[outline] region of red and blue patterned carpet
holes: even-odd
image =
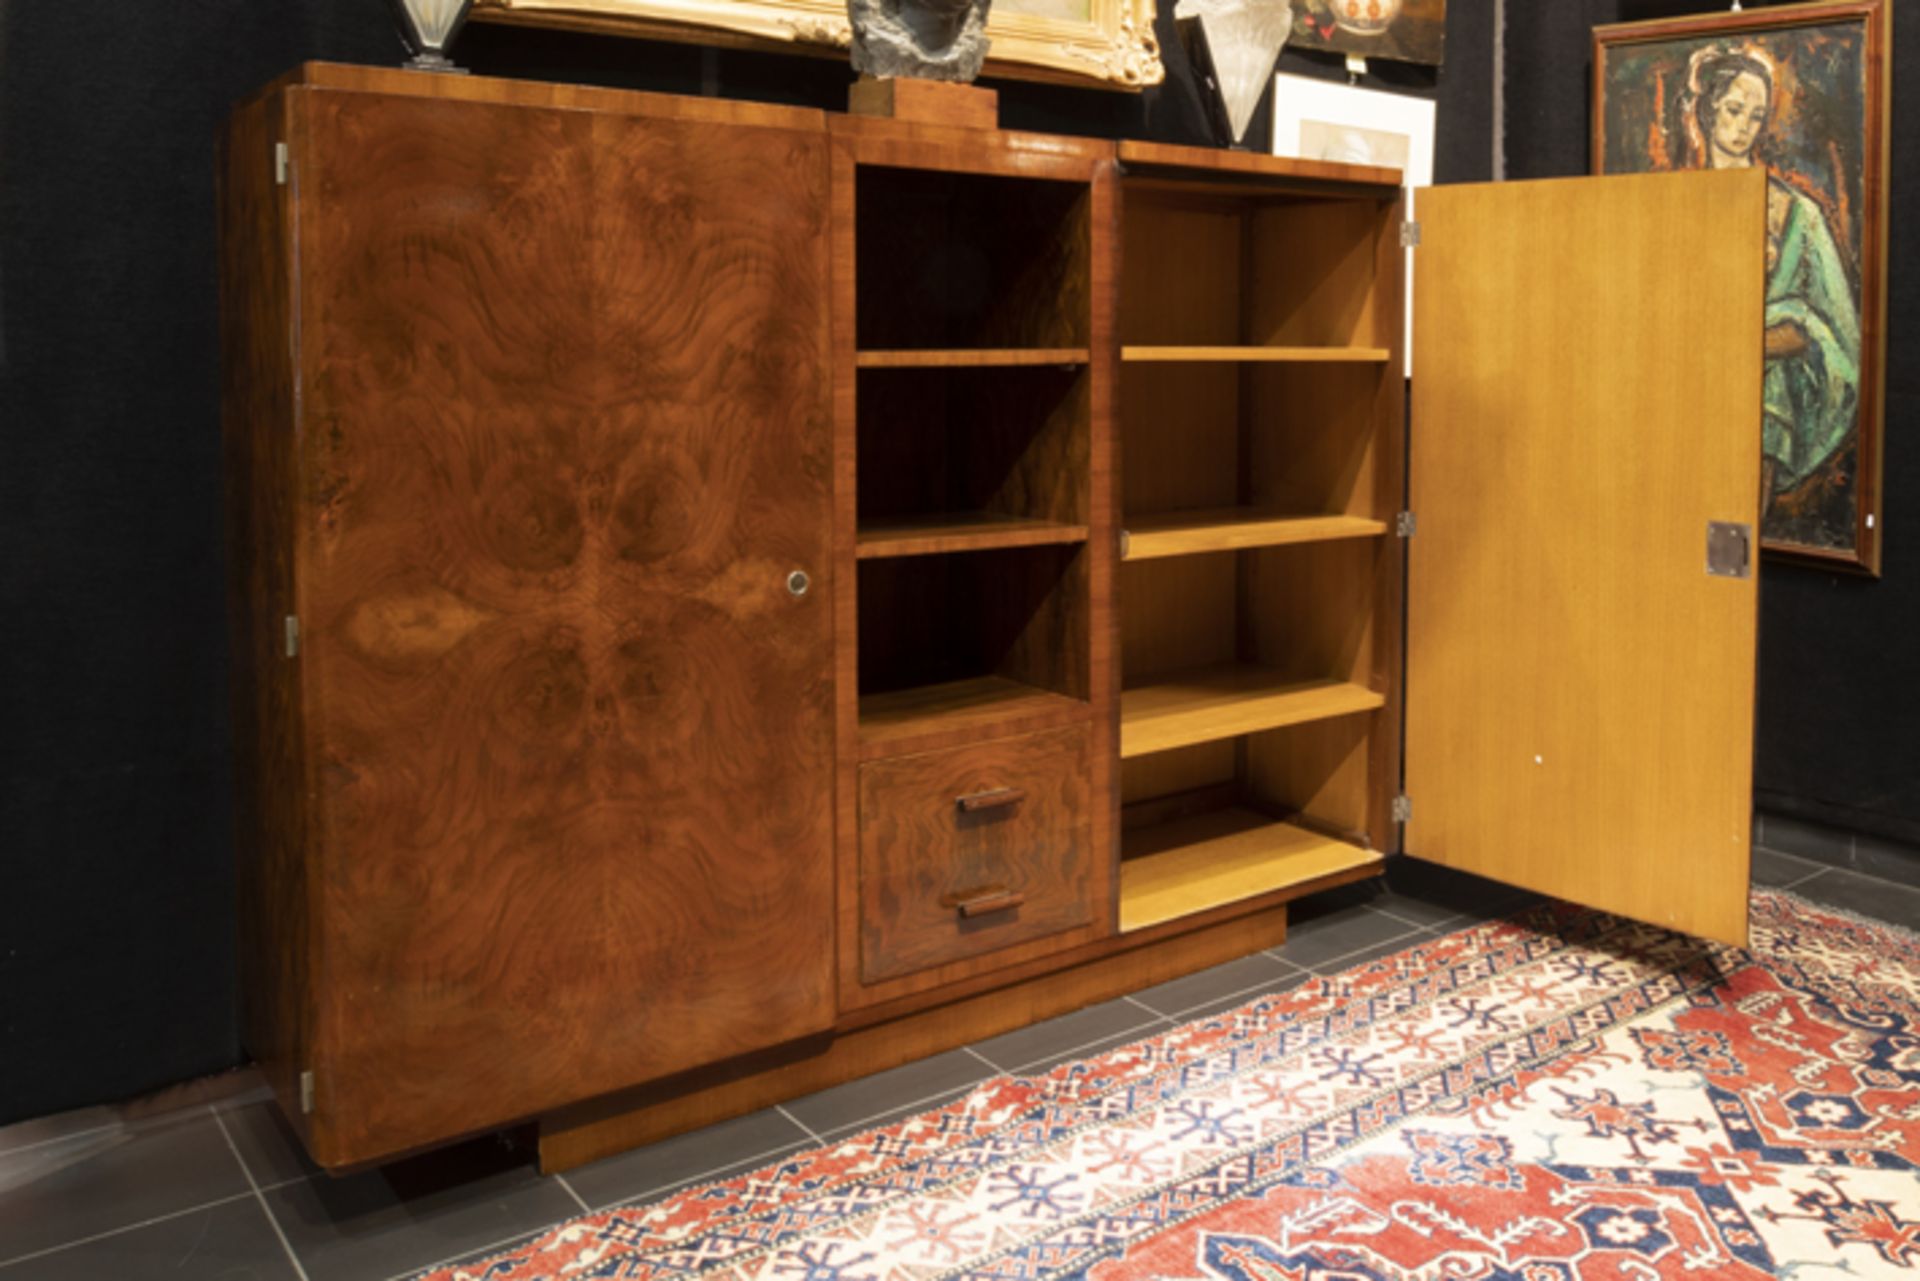
[[[1042,1076],[996,1078],[950,1106],[654,1203],[577,1219],[509,1252],[422,1274],[437,1281],[698,1277],[808,1281],[1157,1277],[1239,1281],[1642,1281],[1648,1279],[1920,1277],[1920,940],[1764,891],[1753,898],[1752,950],[1743,952],[1558,904],[1469,929]]]

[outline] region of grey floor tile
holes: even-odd
[[[1866,834],[1857,834],[1854,845],[1854,870],[1905,885],[1920,885],[1920,847]]]
[[[266,1187],[323,1172],[306,1155],[298,1139],[282,1116],[277,1105],[270,1102],[257,1102],[219,1113],[219,1117],[241,1158],[257,1183]]]
[[[736,1168],[764,1163],[783,1153],[814,1141],[801,1127],[775,1108],[736,1118],[623,1153],[566,1172],[567,1181],[591,1207],[597,1208],[654,1195],[689,1182],[715,1179]]]
[[[1186,1012],[1182,1017],[1182,1022],[1201,1021],[1229,1011],[1264,997],[1283,993],[1301,985],[1313,976],[1307,971],[1291,965],[1285,965],[1285,972],[1252,990],[1225,996]]]
[[[1153,1022],[1097,1042],[1059,1051],[1026,1065],[1021,1071],[1022,1076],[1041,1076],[1066,1062],[1095,1058],[1110,1051],[1171,1030],[1176,1026],[1172,1021],[1156,1018]]]
[[[987,1063],[962,1049],[937,1055],[830,1088],[785,1104],[785,1111],[807,1129],[823,1138],[870,1125],[901,1111],[933,1106],[993,1074]]]
[[[1816,860],[1832,866],[1847,867],[1851,858],[1853,835],[1846,831],[1779,815],[1767,815],[1764,825],[1764,846],[1769,849]]]
[[[527,1153],[509,1150],[491,1140],[481,1140],[347,1177],[317,1176],[265,1191],[264,1197],[311,1281],[374,1281],[450,1259],[484,1251],[581,1214],[579,1205],[558,1181],[538,1175]]]
[[[780,1173],[781,1163],[818,1145],[812,1137],[720,1168],[701,1170],[673,1184],[656,1188],[644,1193],[605,1204],[593,1203],[595,1212],[621,1205],[641,1205],[665,1199],[695,1186],[729,1180],[764,1169],[771,1171],[768,1177],[776,1182],[787,1176]],[[564,1177],[572,1181],[572,1171]]]
[[[264,1102],[271,1103],[274,1099],[274,1090],[263,1082],[257,1082],[236,1090],[232,1093],[213,1102],[212,1106],[218,1111],[227,1112],[241,1109]]]
[[[1424,897],[1388,891],[1368,905],[1377,911],[1404,921],[1414,927],[1442,927],[1456,923],[1463,924],[1484,914],[1498,914],[1485,911],[1485,900],[1465,900],[1437,901]]]
[[[923,1113],[939,1109],[964,1096],[971,1087],[967,1086],[949,1090],[937,1095],[821,1133],[823,1143],[833,1144],[862,1132],[887,1126]]]
[[[1388,891],[1370,904],[1376,908],[1423,926],[1457,925],[1502,916],[1538,900],[1538,895],[1478,876],[1409,857],[1397,857],[1388,861],[1386,876]]]
[[[1827,869],[1793,886],[1793,892],[1816,902],[1913,930],[1920,929],[1920,889],[1839,869]]]
[[[1134,994],[1134,999],[1159,1013],[1179,1021],[1192,1017],[1195,1010],[1282,980],[1300,972],[1297,967],[1265,953],[1258,953],[1163,983]]]
[[[125,1125],[120,1109],[106,1106],[84,1108],[19,1122],[0,1129],[0,1156],[24,1148],[37,1146],[82,1134]]]
[[[972,1048],[999,1069],[1009,1073],[1035,1073],[1088,1046],[1117,1044],[1148,1035],[1163,1022],[1155,1012],[1123,998],[1094,1005],[976,1043]]]
[[[1358,967],[1405,949],[1433,939],[1435,935],[1425,930],[1415,934],[1377,944],[1347,955],[1328,960],[1315,967],[1314,973],[1324,977],[1338,974],[1346,970]]]
[[[0,1155],[0,1260],[9,1259],[249,1192],[245,1175],[210,1113],[201,1107],[186,1115],[88,1132]]]
[[[1318,971],[1326,964],[1388,941],[1412,936],[1419,932],[1418,927],[1364,907],[1354,907],[1290,926],[1287,941],[1271,953],[1298,967]]]
[[[257,1198],[250,1192],[243,1196],[56,1250],[9,1265],[0,1265],[0,1278],[12,1281],[179,1281],[292,1281],[299,1275]]]
[[[1754,884],[1778,888],[1789,887],[1827,869],[1827,865],[1766,849],[1757,847],[1752,851],[1751,878]]]
[[[1366,905],[1383,893],[1387,886],[1382,878],[1374,877],[1299,898],[1288,904],[1289,928],[1326,917],[1337,916],[1353,908]]]

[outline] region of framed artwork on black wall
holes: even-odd
[[[1768,171],[1762,537],[1765,550],[1801,560],[1878,575],[1883,463],[1890,3],[1886,0],[1843,0],[1599,27],[1594,32],[1592,163],[1596,173],[1762,166]]]
[[[845,0],[475,0],[475,19],[764,49],[827,52],[851,44],[851,27]],[[1058,81],[1074,85],[1132,89],[1161,82],[1164,70],[1154,29],[1155,0],[995,0],[988,21],[989,48],[986,74]]]

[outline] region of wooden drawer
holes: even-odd
[[[861,978],[866,984],[894,978],[1085,925],[1091,916],[1089,729],[1081,725],[959,748],[867,763],[859,771]]]

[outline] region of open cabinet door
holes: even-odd
[[[1764,174],[1743,171],[1632,176],[1428,189],[1420,193],[1410,479],[1417,533],[1409,543],[1404,851],[1497,880],[1724,942],[1746,943],[1756,622],[1755,536],[1741,577],[1709,571],[1711,525],[1758,526],[1766,206]]]

